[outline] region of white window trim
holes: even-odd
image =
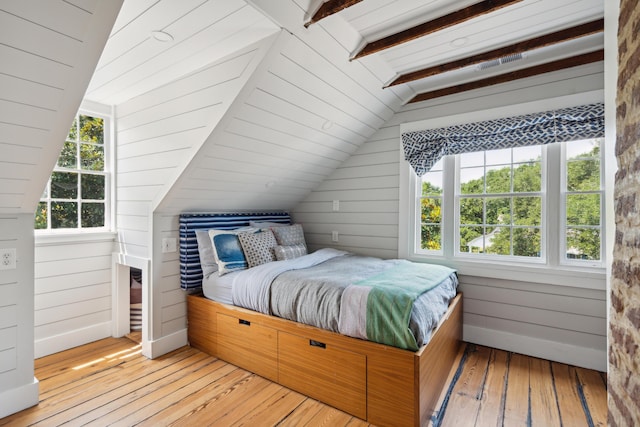
[[[454,256],[453,240],[448,244],[443,243],[442,255],[436,254],[418,254],[415,229],[418,217],[418,207],[409,200],[415,199],[419,180],[408,163],[404,158],[401,138],[399,138],[400,150],[399,228],[398,237],[398,257],[411,260],[446,265],[456,269],[460,275],[475,276],[603,290],[606,286],[606,267],[590,268],[559,262],[557,245],[552,241],[547,241],[547,257],[551,262],[543,264],[491,261],[486,259],[469,260]],[[402,124],[400,126],[400,133],[456,125],[519,115],[595,102],[602,102],[604,94],[602,90],[531,102]],[[454,198],[448,197],[443,200],[442,213],[443,217],[452,215],[455,211]],[[441,235],[454,236],[455,221],[444,221]],[[454,174],[449,174],[450,178],[443,182],[444,191],[455,188]],[[546,207],[547,216],[559,212],[560,207],[549,203]],[[548,229],[546,233],[550,240],[559,235],[560,231]],[[455,162],[454,156],[448,156],[444,162]],[[602,163],[601,177],[605,176],[605,165]],[[603,247],[606,247],[605,238],[603,234]],[[559,168],[551,168],[559,174]]]
[[[64,233],[36,233],[34,237],[36,247],[53,246],[58,246],[66,244],[87,243],[115,242],[117,235],[115,232],[100,232],[92,231],[78,232],[74,230],[74,232]]]

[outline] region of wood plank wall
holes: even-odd
[[[35,7],[23,2],[3,2],[0,24],[3,30],[3,41],[0,47],[0,83],[3,94],[0,100],[0,213],[34,212],[38,201],[60,151],[114,21],[123,0],[104,2],[89,0],[79,7],[70,2],[45,2]]]
[[[603,68],[601,63],[552,74],[405,107],[389,121],[354,154],[293,210],[294,218],[303,224],[308,244],[313,248],[329,246],[361,253],[389,258],[398,256],[398,247],[400,132],[400,123],[416,121],[468,112],[472,121],[475,110],[502,106],[569,94],[603,89]],[[556,360],[560,357],[569,357],[564,362],[601,370],[606,369],[606,294],[604,290],[591,290],[522,282],[517,280],[490,280],[481,277],[461,276],[461,290],[465,292],[465,340],[517,352],[523,342],[527,344],[526,351],[539,357]],[[332,200],[340,200],[340,211],[332,212]],[[339,232],[339,243],[330,241],[333,229]],[[563,351],[556,350],[559,344],[564,344]],[[576,350],[567,355],[564,350]]]
[[[48,243],[46,239],[40,239],[35,248],[35,328],[35,357],[40,357],[106,337],[111,335],[112,253],[114,249],[114,236],[109,235],[101,238],[86,239],[62,243],[56,242]]]
[[[178,252],[163,254],[160,249],[162,236],[178,238],[177,217],[169,217],[170,230],[166,233],[155,234],[154,230],[166,230],[167,222],[158,216],[159,224],[154,223],[154,205],[171,187],[226,112],[274,39],[266,39],[232,56],[123,104],[117,108],[117,197],[118,251],[137,257],[154,259],[153,270],[149,275],[150,280],[149,313],[142,313],[150,320],[150,340],[155,340],[186,328],[186,310],[183,296],[179,290],[179,271]]]
[[[36,403],[38,396],[37,382],[34,383],[33,350],[33,329],[34,325],[33,314],[33,264],[34,258],[33,247],[33,214],[4,215],[0,214],[0,249],[11,248],[16,250],[16,268],[0,270],[0,418],[11,413]]]
[[[117,219],[119,238],[118,242],[123,252],[143,258],[151,257],[151,216],[154,200],[171,185],[189,162],[197,149],[202,145],[231,103],[250,74],[249,66],[258,52],[258,46],[253,46],[235,55],[118,106],[116,110],[117,130]]]
[[[154,316],[153,327],[158,337],[165,337],[186,330],[187,325],[186,312],[186,299],[185,292],[180,288],[179,263],[179,252],[163,253],[155,244],[154,251],[154,273],[154,289],[158,297],[158,303],[154,308],[154,313],[161,313],[160,316]],[[162,214],[154,214],[154,241],[160,241],[164,238],[176,238],[179,234],[179,216]]]

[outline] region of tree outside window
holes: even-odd
[[[443,178],[442,161],[438,161],[422,178],[422,189],[420,199],[421,248],[427,250],[438,251],[442,249],[442,207],[443,187],[442,182]]]
[[[566,145],[565,166],[565,186],[564,191],[565,213],[564,211],[566,233],[565,248],[566,259],[578,259],[596,261],[601,259],[601,211],[602,199],[600,157],[600,139],[591,140],[579,141]]]
[[[459,252],[464,253],[477,253],[536,258],[541,258],[542,185],[541,146],[534,146],[464,154],[460,156],[459,203]]]
[[[35,215],[35,229],[64,229],[101,228],[106,226],[107,174],[105,166],[105,135],[103,118],[79,114],[74,120],[53,172],[39,203]]]

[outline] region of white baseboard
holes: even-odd
[[[142,346],[142,354],[146,357],[152,359],[156,358],[188,344],[187,329],[183,329],[157,340],[149,341],[143,341]]]
[[[95,341],[112,336],[112,324],[110,321],[71,331],[61,334],[36,340],[34,350],[35,358],[39,358],[45,356]]]
[[[39,400],[39,381],[34,377],[32,383],[17,387],[0,393],[0,419],[30,407],[38,404]]]
[[[463,341],[503,350],[576,366],[606,372],[607,368],[607,350],[583,347],[521,335],[464,324],[463,329]]]

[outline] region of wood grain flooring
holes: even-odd
[[[185,347],[151,361],[141,355],[139,345],[125,338],[109,338],[35,360],[36,376],[40,381],[40,404],[0,420],[1,426],[85,426],[134,426],[200,426],[204,425],[297,426],[369,426],[363,421],[191,348]],[[606,426],[606,377],[601,373],[469,344],[459,355],[458,369],[450,374],[450,387],[442,393],[440,409],[430,423],[434,426],[498,426],[502,425],[585,426]]]

